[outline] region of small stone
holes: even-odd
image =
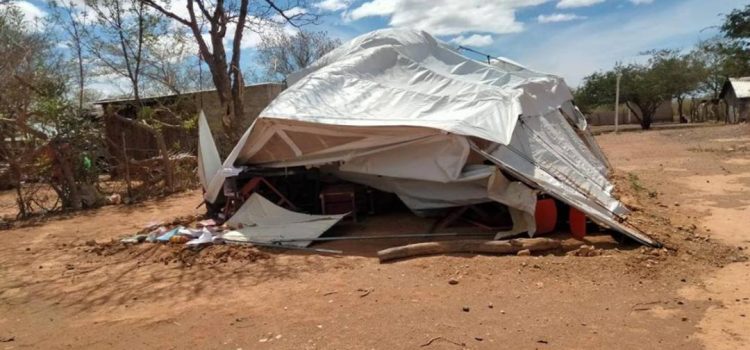
[[[682,317],[682,319],[681,319],[683,322],[688,321],[688,318],[686,317]]]
[[[475,340],[479,341],[483,341],[483,337],[477,336],[476,335]]]
[[[463,306],[462,309],[464,312],[468,312],[470,311],[470,307],[468,306]]]
[[[494,309],[494,305],[491,303],[489,303],[488,306],[488,308],[492,309],[493,307]]]
[[[451,285],[456,285],[460,282],[456,279],[454,278],[450,278],[452,279],[449,279],[448,283]]]
[[[262,338],[258,340],[260,341],[258,342],[263,343],[268,342],[268,339],[266,338]]]
[[[9,337],[0,337],[0,342],[13,342],[15,339],[14,335]]]
[[[517,256],[530,256],[531,254],[530,250],[528,249],[524,249],[517,252]]]
[[[94,246],[98,243],[96,241],[92,239],[93,240],[87,240],[85,243],[85,245],[90,246]]]

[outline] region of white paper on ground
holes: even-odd
[[[212,243],[213,241],[213,236],[211,232],[207,230],[203,230],[201,234],[198,238],[191,240],[186,243],[186,245],[196,245]]]

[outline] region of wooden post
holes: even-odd
[[[127,190],[128,198],[129,203],[132,202],[132,192],[130,175],[129,168],[129,160],[127,155],[126,146],[126,142],[125,133],[121,131],[122,145],[125,164],[125,174]]]
[[[457,240],[430,242],[411,244],[403,246],[388,248],[377,252],[380,263],[388,261],[416,256],[457,253],[469,253],[473,254],[477,253],[492,254],[514,254],[522,250],[537,251],[553,250],[562,247],[562,241],[549,238],[524,238],[520,239],[491,241],[483,240]]]

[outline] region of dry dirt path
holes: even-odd
[[[601,142],[619,171],[618,182],[634,192],[626,199],[642,209],[633,215],[673,250],[650,250],[633,247],[610,248],[600,257],[574,257],[561,255],[506,257],[461,255],[427,257],[380,265],[372,255],[379,246],[362,244],[341,257],[251,249],[226,251],[226,247],[211,247],[189,257],[174,247],[141,245],[124,251],[111,246],[100,255],[84,242],[94,239],[101,243],[134,231],[151,221],[194,213],[201,194],[194,192],[133,207],[108,207],[0,233],[0,349],[186,349],[607,349],[693,349],[747,346],[745,309],[750,292],[732,277],[747,269],[747,263],[728,264],[741,256],[703,238],[707,233],[733,238],[729,225],[718,230],[721,214],[739,220],[748,197],[724,191],[745,190],[750,168],[747,149],[713,152],[708,147],[740,145],[742,139],[724,142],[713,139],[746,137],[749,128],[731,127],[601,136]],[[374,219],[348,229],[379,234],[429,224],[403,215]],[[698,133],[689,138],[706,139],[697,152],[680,132]],[[726,181],[706,193],[699,182]],[[593,237],[602,246],[613,246],[608,237]]]
[[[699,230],[739,250],[746,250],[750,245],[750,162],[750,128],[746,126],[723,126],[704,129],[692,129],[600,136],[599,140],[611,158],[616,168],[637,174],[640,180],[658,192],[663,205],[670,206],[681,205],[684,209],[675,210],[672,214],[679,223],[680,217],[694,215],[699,221]],[[750,348],[750,263],[738,262],[727,265],[708,276],[702,284],[690,286],[680,290],[680,295],[690,300],[717,300],[720,304],[711,306],[697,326],[699,339],[710,349],[733,349]]]

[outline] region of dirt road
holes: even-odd
[[[750,247],[750,155],[750,128],[746,126],[664,131],[623,135],[606,135],[598,138],[617,168],[637,174],[644,183],[659,191],[661,204],[674,207],[675,203],[683,206],[673,210],[670,216],[677,222],[691,215],[698,220],[699,230],[707,233],[711,237],[742,251]],[[697,326],[697,337],[710,349],[729,349],[750,348],[750,265],[746,261],[727,265],[705,277],[704,282],[680,289],[679,294],[690,300],[714,300],[720,303],[709,308]],[[625,139],[629,145],[623,148]]]
[[[597,348],[616,349],[713,349],[750,347],[750,282],[744,250],[750,239],[746,209],[750,202],[750,129],[746,125],[599,136],[600,142],[611,159],[624,200],[636,208],[633,220],[666,243],[669,249],[653,250],[629,246],[616,249],[607,237],[593,237],[606,252],[593,258],[556,255],[522,257],[438,256],[381,264],[372,255],[380,246],[362,244],[341,257],[249,249],[229,252],[223,247],[212,247],[192,256],[173,247],[143,245],[127,250],[97,244],[136,230],[150,222],[195,213],[200,193],[188,193],[134,207],[114,206],[49,221],[38,225],[0,232],[4,244],[0,245],[0,349],[136,348],[279,349],[567,349]],[[405,216],[392,216],[369,224],[386,233],[392,227],[427,224]]]

